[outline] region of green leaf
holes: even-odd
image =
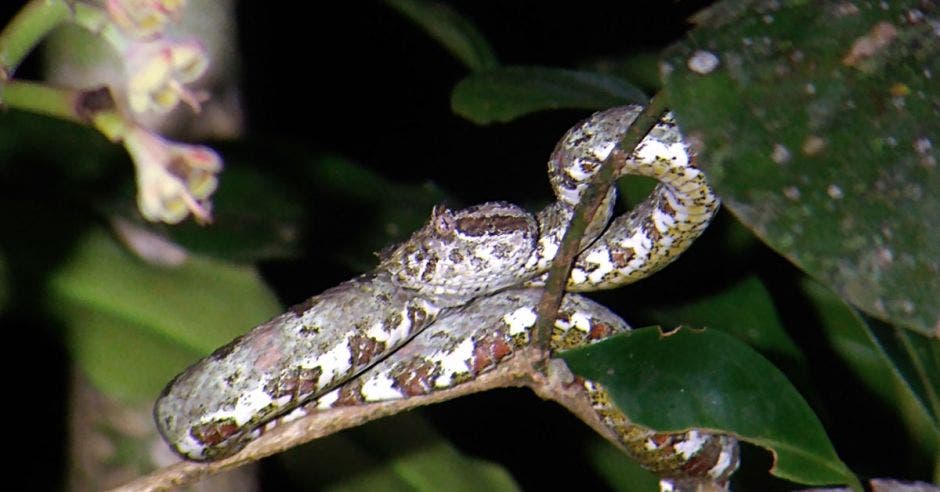
[[[451,104],[454,112],[477,124],[487,124],[495,122],[507,122],[533,112],[550,109],[568,108],[575,109],[601,109],[631,103],[644,103],[649,99],[642,91],[620,78],[595,73],[544,67],[511,66],[498,68],[473,74],[458,83],[451,94]]]
[[[616,58],[603,58],[589,62],[578,68],[589,71],[612,76],[629,81],[646,93],[650,94],[660,91],[662,83],[659,71],[658,51],[643,51]]]
[[[702,145],[700,160],[729,210],[773,248],[870,315],[934,336],[940,336],[940,205],[940,85],[928,75],[940,73],[940,41],[935,32],[939,5],[910,0],[880,3],[850,3],[829,2],[749,3],[726,2],[716,5],[687,39],[666,51],[662,64],[667,95],[684,131]]]
[[[714,294],[700,297],[688,302],[663,308],[648,309],[647,316],[663,326],[677,326],[693,322],[706,328],[713,327],[728,332],[769,357],[806,369],[808,363],[800,350],[784,328],[775,308],[772,297],[758,277],[750,275]]]
[[[497,465],[462,454],[415,413],[398,415],[337,435],[313,442],[284,456],[287,466],[303,483],[321,490],[336,492],[372,491],[377,490],[427,491],[443,490],[460,492],[483,491],[506,492],[519,490],[508,472]],[[323,461],[323,456],[330,456],[329,460]]]
[[[253,269],[192,255],[180,268],[166,268],[149,265],[132,256],[102,230],[94,230],[80,240],[71,257],[52,274],[47,302],[68,329],[68,344],[76,361],[98,387],[109,394],[130,399],[152,399],[173,376],[195,360],[281,311],[280,305]]]
[[[469,69],[475,71],[487,69],[497,66],[498,62],[492,48],[486,39],[473,23],[446,5],[422,0],[386,0],[387,4],[396,9],[400,13],[422,28],[449,51]]]
[[[940,453],[940,406],[937,399],[940,386],[940,369],[938,365],[940,350],[940,340],[913,340],[917,335],[867,320],[833,293],[818,283],[806,280],[802,285],[804,292],[811,301],[826,330],[826,335],[834,349],[873,393],[898,410],[903,415],[913,440],[929,455]]]
[[[719,330],[700,331],[683,329],[664,335],[657,327],[639,329],[588,347],[567,352],[562,355],[574,372],[584,377],[601,383],[609,390],[619,408],[636,423],[660,431],[680,431],[691,428],[706,428],[735,434],[741,439],[773,451],[776,462],[771,471],[775,476],[806,484],[825,484],[846,483],[858,485],[857,480],[837,456],[820,422],[807,404],[782,373],[757,353],[733,337]]]

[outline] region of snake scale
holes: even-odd
[[[608,157],[622,160],[621,173],[651,177],[659,182],[648,198],[629,212],[612,220],[615,191],[612,186],[587,229],[567,283],[567,292],[555,321],[551,344],[553,350],[583,345],[629,329],[620,318],[602,306],[574,292],[613,288],[645,277],[669,264],[704,230],[720,205],[670,114],[665,114],[629,156],[616,146],[643,108],[634,104],[597,113],[569,130],[558,143],[547,166],[556,201],[534,216],[511,203],[490,202],[460,210],[436,206],[428,223],[403,243],[382,253],[378,267],[313,297],[215,351],[172,380],[156,402],[154,414],[159,431],[177,454],[194,461],[217,460],[233,454],[272,425],[322,409],[420,395],[461,384],[492,368],[529,342],[542,280],[558,250],[564,232],[589,183]],[[579,379],[598,414],[642,464],[664,476],[709,478],[725,482],[738,465],[737,443],[733,437],[696,430],[672,434],[658,433],[631,424],[599,384]]]

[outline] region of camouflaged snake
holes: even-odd
[[[374,270],[329,289],[254,329],[195,364],[170,382],[157,401],[154,412],[159,431],[176,452],[190,460],[217,460],[232,454],[276,422],[326,408],[414,396],[458,385],[493,367],[529,342],[541,280],[558,250],[563,233],[588,184],[612,152],[623,159],[622,173],[652,177],[660,181],[648,198],[631,211],[610,221],[616,192],[611,188],[589,226],[567,284],[567,291],[552,334],[551,349],[571,348],[629,329],[621,319],[603,307],[573,292],[611,288],[641,279],[669,264],[704,230],[720,205],[671,115],[666,114],[628,157],[616,145],[643,108],[634,104],[599,112],[566,132],[549,159],[549,176],[557,200],[535,215],[506,202],[490,202],[460,210],[435,207],[429,222],[408,240],[385,253]],[[603,387],[590,381],[581,381],[598,414],[640,462],[663,474],[701,475],[725,481],[737,465],[737,443],[732,437],[695,430],[663,435],[632,425],[613,405]]]

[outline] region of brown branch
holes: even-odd
[[[542,398],[555,401],[567,408],[606,438],[619,446],[615,436],[598,418],[581,386],[575,383],[566,366],[559,360],[545,376],[533,368],[544,363],[544,352],[534,348],[527,348],[519,351],[492,371],[464,384],[427,395],[400,400],[347,407],[339,407],[314,413],[292,422],[280,425],[250,443],[237,454],[221,461],[208,463],[180,462],[166,467],[114,489],[121,492],[167,490],[192,484],[205,477],[229,470],[319,438],[384,417],[412,409],[495,388],[528,386]]]

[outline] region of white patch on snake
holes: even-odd
[[[316,401],[316,408],[320,410],[331,409],[339,397],[340,388],[336,388],[320,396]]]
[[[391,327],[387,327],[382,323],[376,323],[371,326],[365,334],[368,337],[378,342],[382,342],[388,345],[396,345],[402,340],[408,337],[412,327],[412,323],[409,317],[406,309],[399,313],[401,317],[401,321],[397,326]]]
[[[298,419],[303,417],[307,415],[307,412],[302,405],[301,407],[296,408],[292,411],[285,414],[278,419],[270,422],[275,425],[291,422]]]
[[[590,271],[589,278],[596,283],[602,279],[609,273],[615,269],[615,265],[611,261],[609,251],[595,250],[590,252],[587,256],[583,258],[583,262],[598,266]]]
[[[573,180],[578,182],[580,186],[587,181],[592,177],[594,173],[584,172],[582,165],[570,165],[566,170],[566,172]],[[584,160],[579,159],[576,164],[581,162]]]
[[[555,241],[553,237],[548,236],[540,238],[539,243],[542,252],[541,259],[543,261],[551,261],[555,257],[557,253],[559,248],[559,244]]]
[[[388,342],[391,334],[385,327],[383,323],[379,322],[372,325],[365,333],[367,337],[378,342]]]
[[[204,458],[204,453],[207,447],[199,442],[188,433],[184,435],[182,440],[175,443],[179,451],[186,454],[187,456],[191,456],[197,458]]]
[[[248,422],[260,412],[260,410],[275,402],[268,393],[264,391],[260,386],[252,391],[241,394],[232,413],[237,425],[241,426]],[[281,406],[291,398],[287,396],[276,403]]]
[[[535,324],[537,316],[534,310],[530,307],[521,307],[510,313],[508,313],[502,317],[502,321],[509,327],[509,335],[513,336],[524,333]]]
[[[734,457],[733,446],[723,445],[716,464],[707,472],[707,475],[716,478],[722,476],[732,464]]]
[[[560,188],[558,192],[560,201],[571,204],[575,204],[580,201],[580,197],[583,191],[584,185],[580,185],[571,190]]]
[[[602,161],[606,160],[607,158],[613,150],[615,148],[619,145],[619,139],[615,139],[612,141],[605,142],[602,146],[598,147],[593,147],[591,151],[597,159],[597,160]]]
[[[676,221],[674,216],[665,213],[658,209],[655,209],[653,213],[653,221],[654,225],[659,232],[664,233],[668,232],[672,228]]]
[[[436,387],[448,387],[452,385],[453,377],[458,374],[470,372],[469,362],[473,356],[474,346],[472,339],[466,338],[455,349],[449,352],[436,352],[430,359],[431,361],[439,364],[442,370],[441,376],[436,379],[434,383]]]
[[[685,145],[680,142],[675,142],[668,146],[666,155],[672,164],[672,166],[687,169],[689,164],[689,155]]]
[[[349,344],[349,333],[341,343],[337,344],[334,348],[316,357],[306,360],[302,367],[313,369],[319,366],[322,372],[317,384],[318,388],[324,388],[337,377],[348,372],[351,366],[352,355]]]
[[[709,436],[700,434],[697,430],[692,430],[687,433],[687,439],[684,440],[674,445],[673,447],[685,460],[689,460],[698,453],[707,442]]]
[[[240,427],[244,425],[259,414],[261,410],[269,405],[274,401],[268,393],[261,387],[257,387],[249,391],[243,392],[239,397],[235,404],[235,408],[228,408],[207,414],[200,420],[203,422],[211,422],[219,420],[233,419],[236,425]],[[284,405],[281,402],[279,406]]]
[[[387,376],[387,374],[383,373],[364,381],[361,391],[361,394],[366,401],[383,401],[403,398],[404,395],[394,387],[395,381]]]
[[[667,148],[665,144],[657,140],[646,138],[637,147],[634,155],[637,162],[644,164],[651,164],[659,160],[659,157],[667,152]]]
[[[580,268],[575,267],[570,274],[569,283],[580,285],[585,283],[587,279],[587,272]]]
[[[590,332],[591,322],[591,318],[580,311],[575,311],[571,316],[571,322],[574,328],[586,333]]]

